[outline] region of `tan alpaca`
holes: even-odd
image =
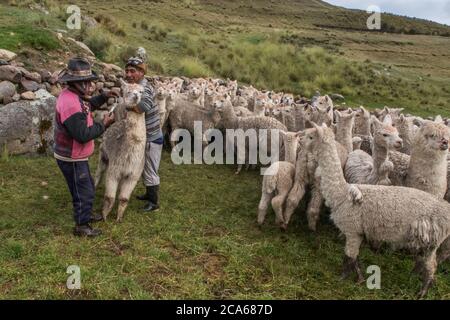
[[[284,224],[284,213],[285,201],[293,185],[295,174],[295,166],[300,133],[288,132],[281,132],[284,142],[284,146],[286,154],[285,161],[279,161],[274,163],[267,169],[263,178],[262,187],[262,193],[258,208],[258,214],[257,221],[259,225],[262,225],[266,217],[269,204],[271,204],[276,216],[276,223],[280,225]]]
[[[317,228],[317,224],[323,203],[323,198],[320,189],[320,170],[318,170],[318,162],[315,155],[301,147],[297,157],[297,162],[295,168],[295,177],[294,184],[289,194],[286,202],[285,219],[285,223],[281,228],[286,230],[292,216],[295,210],[303,198],[308,187],[311,189],[311,198],[308,204],[306,213],[308,222],[309,229],[315,232]],[[340,120],[346,120],[337,122],[336,130],[340,132],[346,132],[347,136],[341,135],[342,141],[351,141],[351,135],[353,123],[353,117],[347,117]],[[348,149],[337,141],[335,141],[342,169],[347,161],[348,153]],[[312,126],[314,122],[308,122],[308,126]]]
[[[432,194],[441,199],[443,199],[447,189],[447,165],[448,145],[450,137],[450,129],[442,123],[435,123],[431,121],[425,121],[424,125],[420,129],[414,138],[411,150],[411,156],[394,151],[389,152],[389,157],[394,165],[394,169],[389,177],[393,185],[409,187],[419,189]]]
[[[281,131],[287,131],[287,127],[272,117],[260,116],[238,117],[231,102],[231,98],[227,95],[220,95],[222,96],[217,96],[214,102],[214,109],[220,114],[223,125],[225,129],[241,129],[245,132],[250,129],[256,130],[258,140],[260,139],[259,132],[260,129],[267,129],[267,149],[262,154],[271,154],[276,151],[271,149],[271,136],[272,130]],[[248,147],[246,142],[246,146],[245,150],[237,149],[246,152],[243,154],[242,152],[238,152],[238,168],[235,174],[239,174],[241,170],[248,154],[247,149]],[[280,143],[283,139],[279,139]],[[279,147],[278,152],[281,151]]]
[[[368,241],[387,242],[395,248],[403,248],[419,255],[417,261],[423,279],[419,297],[424,297],[433,283],[437,264],[437,250],[442,243],[450,234],[450,204],[427,193],[419,190],[410,188],[366,185],[350,185],[345,180],[340,165],[332,130],[325,125],[321,127],[314,125],[315,129],[308,129],[305,135],[306,148],[317,155],[321,174],[321,191],[331,211],[331,218],[335,224],[345,236],[346,240],[343,270],[343,277],[347,278],[354,270],[358,276],[358,281],[363,283],[364,279],[358,261],[359,249],[365,237]]]
[[[349,154],[344,171],[346,180],[350,183],[380,185],[391,185],[391,181],[387,177],[394,168],[394,164],[388,160],[388,151],[398,149],[402,146],[402,141],[396,128],[392,126],[392,120],[388,114],[382,123],[373,115],[374,141],[372,156],[361,150],[355,150]]]
[[[124,99],[123,104],[128,111],[126,118],[113,124],[105,133],[100,148],[100,156],[96,173],[95,186],[97,187],[105,170],[105,191],[102,215],[105,220],[113,208],[116,196],[118,193],[119,203],[117,217],[118,222],[122,220],[131,194],[135,187],[137,182],[141,176],[144,165],[144,157],[146,137],[145,120],[145,113],[139,113],[132,111],[139,102],[144,91],[143,86],[136,84],[127,84],[122,82],[122,90]]]
[[[394,124],[398,131],[401,138],[402,138],[403,142],[403,147],[397,151],[410,155],[411,154],[411,150],[413,142],[415,132],[414,131],[413,119],[412,117],[408,117],[402,114],[395,120]]]

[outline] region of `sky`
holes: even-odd
[[[381,12],[385,12],[414,17],[435,21],[444,24],[450,25],[450,0],[324,0],[328,3],[348,8],[366,10],[371,5],[375,5],[381,8]]]

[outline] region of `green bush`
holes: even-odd
[[[179,62],[179,72],[184,75],[188,77],[207,77],[211,75],[211,72],[209,68],[197,59],[195,58],[189,57],[185,57],[187,58],[182,58]]]
[[[106,55],[113,42],[111,38],[102,28],[97,27],[88,30],[85,40],[84,38],[84,43],[92,50],[99,59],[103,59]]]

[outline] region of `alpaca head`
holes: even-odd
[[[283,95],[283,93],[279,93],[275,94],[272,94],[271,96],[271,100],[274,106],[275,105],[279,105],[281,102]]]
[[[227,109],[228,108],[233,108],[232,105],[230,96],[227,94],[219,94],[214,97],[213,100],[212,104],[214,109],[220,113],[222,115]]]
[[[379,119],[381,120],[384,119],[385,116],[390,115],[394,122],[399,116],[404,109],[402,108],[388,108],[390,107],[385,106],[383,110],[381,111]]]
[[[162,85],[157,86],[155,90],[155,95],[157,98],[158,99],[162,100],[168,97],[169,93],[169,92],[168,88],[161,84]]]
[[[425,122],[416,135],[413,147],[420,147],[425,148],[424,152],[425,151],[432,153],[447,153],[448,151],[450,136],[450,128],[448,127],[442,122],[437,123],[432,121],[425,121]]]
[[[305,104],[307,105],[304,105],[304,115],[305,121],[314,121],[315,117],[315,111],[313,107],[309,104]]]
[[[318,154],[321,148],[329,148],[335,145],[335,136],[332,129],[325,124],[323,124],[320,126],[312,122],[311,125],[314,128],[306,129],[304,133],[304,139],[303,137],[305,147],[308,151],[314,154]]]
[[[142,95],[144,91],[144,87],[142,85],[136,84],[131,84],[127,83],[121,79],[121,86],[123,101],[125,105],[127,110],[133,109],[141,100]]]
[[[215,88],[213,84],[208,84],[205,89],[205,95],[209,97],[212,97],[215,93],[216,95],[216,91]]]
[[[320,125],[320,124],[324,123],[328,125],[328,126],[332,124],[333,122],[333,112],[334,106],[332,100],[329,96],[320,96],[315,99],[313,103],[313,107],[315,107],[317,111],[317,116],[316,123]]]
[[[341,112],[337,110],[335,112],[335,121],[336,119],[337,128],[353,128],[355,116],[355,113],[350,109],[346,112]]]
[[[284,145],[288,152],[291,152],[291,154],[295,153],[298,147],[299,146],[300,138],[303,134],[303,132],[302,131],[298,132],[286,132],[281,130],[280,133],[283,140]]]
[[[294,98],[292,94],[284,94],[281,101],[282,103],[289,106],[294,103]]]
[[[203,91],[203,89],[201,85],[197,83],[190,83],[187,88],[188,94],[190,97],[195,99],[200,97],[200,96]]]
[[[362,134],[367,135],[369,134],[370,126],[370,114],[364,107],[360,106],[355,112],[355,132],[358,134]]]
[[[260,109],[268,105],[269,101],[267,94],[263,93],[255,93],[254,96],[254,104],[256,108]]]
[[[399,137],[399,133],[395,127],[393,126],[391,116],[387,115],[382,123],[374,115],[372,118],[373,133],[374,143],[387,149],[388,150],[401,148],[403,144],[403,140]]]
[[[402,114],[395,120],[394,125],[398,130],[400,137],[405,141],[409,139],[413,132],[413,118],[411,117],[407,117]]]

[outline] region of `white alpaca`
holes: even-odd
[[[450,137],[450,129],[442,123],[436,123],[429,121],[425,121],[424,125],[419,129],[414,138],[411,150],[411,156],[406,155],[392,150],[389,154],[390,161],[394,163],[394,169],[389,177],[394,185],[401,186],[405,186],[422,190],[432,194],[441,199],[443,199],[447,189],[447,165],[448,145]]]
[[[135,187],[137,182],[141,176],[144,165],[144,158],[146,137],[145,120],[145,113],[139,113],[132,111],[128,111],[126,118],[111,125],[105,133],[100,148],[100,156],[96,173],[95,186],[97,187],[101,179],[102,175],[105,171],[105,191],[102,215],[105,221],[111,211],[115,202],[116,194],[118,190],[119,205],[118,208],[117,221],[121,221],[129,200],[131,194]],[[141,85],[135,84],[127,84],[122,81],[122,90],[124,99],[122,104],[126,110],[133,110],[140,101],[144,89]]]
[[[332,130],[324,126],[320,127],[315,125],[314,129],[308,129],[305,135],[306,147],[317,155],[321,174],[321,190],[327,204],[331,210],[331,218],[335,224],[344,235],[346,239],[343,278],[348,277],[352,271],[356,271],[360,283],[364,280],[358,261],[359,250],[364,238],[369,241],[386,242],[397,248],[405,248],[419,255],[417,262],[422,272],[423,281],[419,296],[424,298],[433,282],[437,264],[436,254],[439,247],[450,234],[450,204],[427,193],[416,189],[409,188],[366,185],[350,185],[345,180],[340,165]]]
[[[344,170],[346,179],[349,183],[380,185],[391,185],[388,175],[393,169],[393,164],[389,161],[388,154],[389,150],[399,149],[402,145],[402,141],[396,128],[392,126],[392,121],[389,115],[387,115],[382,123],[375,117],[373,117],[374,137],[374,142],[372,156],[361,150],[356,150],[350,153]]]
[[[281,225],[284,221],[284,214],[283,212],[286,198],[293,185],[295,173],[295,166],[300,133],[286,132],[280,132],[284,140],[284,146],[286,154],[284,161],[275,162],[267,169],[263,178],[262,187],[262,193],[258,209],[258,216],[257,221],[259,225],[263,224],[270,203],[276,215],[276,223]]]

